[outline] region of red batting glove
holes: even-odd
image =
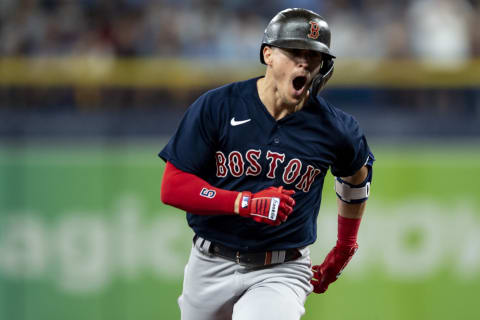
[[[353,246],[340,246],[337,242],[337,244],[329,253],[322,264],[313,266],[312,270],[314,273],[311,283],[313,286],[313,292],[318,293],[324,293],[327,289],[330,283],[334,282],[340,275],[342,271],[346,266],[351,259],[358,248],[358,243]]]
[[[286,190],[281,187],[270,187],[268,188],[253,194],[247,191],[242,192],[239,208],[239,215],[252,218],[254,221],[271,225],[279,225],[287,220],[288,216],[293,210],[296,201],[291,196],[296,192],[293,190]]]

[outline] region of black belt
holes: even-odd
[[[204,249],[210,254],[224,258],[235,262],[238,264],[251,267],[256,267],[265,266],[282,263],[295,260],[301,256],[301,252],[296,248],[274,251],[252,252],[242,252],[217,243],[210,242],[196,235],[192,239],[195,246],[198,239],[199,243],[198,246]]]

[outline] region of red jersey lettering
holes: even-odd
[[[247,169],[246,170],[246,175],[249,176],[257,176],[261,173],[262,169],[258,161],[261,155],[261,150],[258,150],[252,149],[247,151],[246,156],[246,160],[248,161],[249,165]]]
[[[306,171],[299,182],[295,187],[300,190],[304,190],[302,191],[307,192],[309,191],[311,186],[314,181],[315,177],[320,173],[320,169],[315,169],[312,165],[308,165]]]
[[[216,165],[216,176],[220,178],[225,177],[226,177],[228,169],[227,170],[226,163],[226,158],[224,154],[220,151],[218,151],[215,153]]]
[[[302,166],[302,162],[298,159],[295,158],[290,160],[288,164],[285,168],[283,176],[283,180],[286,184],[290,184],[294,182],[298,177],[300,173]]]
[[[273,179],[275,178],[275,171],[277,167],[279,160],[282,164],[283,163],[285,158],[285,154],[281,154],[274,152],[268,151],[267,154],[267,159],[271,160],[270,161],[269,168],[268,174],[267,172],[267,177]]]
[[[231,174],[235,177],[239,177],[243,175],[244,171],[244,161],[241,153],[237,151],[232,151],[229,155],[229,163],[228,163]]]

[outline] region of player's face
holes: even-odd
[[[322,62],[322,54],[318,52],[310,50],[294,49],[287,49],[273,48],[272,55],[272,69],[278,91],[285,103],[289,105],[295,105],[301,102],[306,96],[312,80],[321,68]]]

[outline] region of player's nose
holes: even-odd
[[[296,57],[296,62],[298,67],[306,69],[310,71],[313,70],[318,63],[318,61],[322,61],[319,57],[318,53],[315,52],[311,50],[305,50],[307,49],[303,50],[298,50],[295,57]]]
[[[308,67],[310,58],[308,50],[300,50],[296,56],[296,61],[298,66],[301,67]]]

